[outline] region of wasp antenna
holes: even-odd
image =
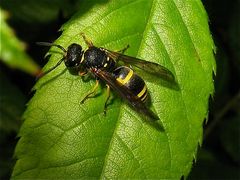
[[[57,47],[62,50],[62,51],[66,53],[67,51],[65,48],[60,45],[52,43],[46,42],[36,42],[37,45],[44,46],[53,46]]]
[[[59,61],[58,62],[58,63],[51,68],[44,72],[40,72],[37,76],[37,79],[39,79],[49,73],[56,68],[64,61],[65,57],[64,57]]]

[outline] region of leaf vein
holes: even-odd
[[[185,21],[184,20],[183,16],[180,11],[174,0],[172,0],[174,5],[175,6],[177,11],[179,14],[181,21],[182,19],[182,23],[183,23],[187,33],[191,42],[192,46],[197,54],[199,61],[202,67],[203,71],[205,71],[202,65],[202,64],[199,52],[198,51],[196,48],[195,44],[194,44],[193,40],[189,31],[189,29]]]
[[[139,166],[139,168],[141,168],[142,172],[143,172],[145,177],[143,178],[146,179],[147,179],[147,176],[145,171],[143,170],[145,169],[140,167],[142,167],[139,158],[138,160],[135,154],[134,154],[132,149],[129,147],[128,146],[122,139],[123,138],[120,138],[117,134],[116,137],[119,141],[120,143],[121,141],[121,143],[125,148],[125,149],[131,153],[133,157],[137,162]]]
[[[153,30],[155,31],[158,38],[160,42],[161,42],[164,47],[166,54],[168,57],[169,62],[172,64],[174,74],[176,74],[176,70],[173,63],[172,63],[169,52],[168,52],[167,48],[163,42],[161,38],[157,33],[155,28],[153,25]],[[185,113],[184,113],[188,122],[187,125],[188,123],[188,133],[186,134],[189,134],[190,127],[190,123],[188,115],[188,113],[185,103],[182,92],[182,89],[180,89],[180,93],[183,104],[183,107],[185,111]],[[171,140],[172,142],[169,132],[168,134],[167,128],[164,127],[165,130],[166,128],[166,134],[168,139],[168,143],[169,147],[171,160],[170,161],[170,168],[172,165],[172,159],[173,155],[172,152],[173,154],[172,149],[170,143]],[[164,126],[164,123],[163,124]]]

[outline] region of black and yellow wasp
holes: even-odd
[[[82,33],[81,34],[84,40],[88,47],[87,51],[83,51],[81,45],[74,43],[68,46],[67,50],[61,46],[56,44],[44,42],[39,42],[38,45],[49,46],[55,46],[63,51],[63,58],[54,66],[45,72],[39,75],[40,78],[53,70],[57,67],[63,62],[69,70],[73,70],[77,72],[82,76],[88,73],[92,74],[96,79],[96,84],[92,90],[85,96],[81,102],[82,103],[87,99],[94,96],[96,91],[99,84],[99,79],[106,83],[107,87],[107,97],[105,103],[104,109],[104,113],[106,113],[107,103],[109,99],[110,95],[110,88],[117,92],[120,96],[128,102],[134,109],[152,119],[153,120],[157,120],[160,118],[147,107],[145,102],[148,96],[147,88],[145,83],[143,79],[134,72],[133,69],[125,65],[134,66],[153,76],[162,78],[168,81],[174,82],[174,75],[166,68],[156,63],[143,60],[125,55],[123,53],[128,47],[128,46],[122,50],[117,52],[111,51],[104,48],[95,47],[91,41]],[[119,65],[119,60],[126,64],[123,66]]]

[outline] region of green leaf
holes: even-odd
[[[13,178],[107,178],[111,179],[120,178],[140,178],[144,179],[163,178],[179,178],[188,175],[199,144],[202,138],[202,123],[207,114],[209,96],[213,91],[212,71],[216,69],[213,52],[214,46],[208,27],[208,21],[206,13],[200,1],[175,1],[143,0],[121,1],[115,0],[108,2],[97,3],[93,1],[83,1],[79,12],[62,27],[63,35],[55,42],[66,48],[73,42],[81,44],[86,47],[79,32],[84,32],[95,44],[113,50],[120,50],[128,44],[131,45],[126,54],[162,64],[173,72],[179,84],[180,90],[176,90],[146,81],[152,101],[152,108],[156,111],[160,118],[159,124],[163,124],[164,130],[159,130],[144,121],[141,116],[117,96],[114,96],[114,101],[108,108],[107,116],[103,116],[103,108],[106,96],[106,92],[104,84],[99,92],[101,95],[80,104],[81,100],[94,85],[94,80],[86,82],[80,77],[70,74],[63,64],[40,80],[35,87],[36,93],[30,102],[24,117],[25,121],[20,132],[21,138],[16,148],[16,155],[18,159],[12,174]],[[45,68],[46,71],[60,60],[61,54],[54,53]],[[51,51],[60,51],[53,47]]]
[[[1,24],[0,29],[0,35],[1,39],[0,44],[0,58],[4,63],[12,68],[16,68],[33,75],[36,75],[39,71],[40,70],[38,65],[32,60],[30,56],[27,55],[24,51],[25,47],[24,43],[18,40],[13,31],[8,25],[5,21],[7,16],[6,12],[5,12],[0,9],[0,20]]]

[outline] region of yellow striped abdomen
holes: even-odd
[[[134,74],[133,70],[128,67],[124,66],[123,66],[116,68],[113,72],[113,73],[115,76],[117,81],[121,84],[129,89],[136,97],[141,99],[141,101],[145,102],[148,96],[147,87],[143,79],[135,73]]]

